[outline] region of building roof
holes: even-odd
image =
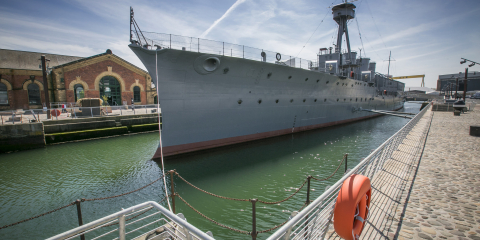
[[[132,67],[138,71],[142,72],[143,73],[148,74],[147,72],[140,68],[123,59],[116,55],[112,53],[113,52],[109,49],[107,49],[106,52],[88,57],[79,59],[69,62],[53,67],[53,69],[55,69],[72,65],[79,63],[84,62],[100,57],[107,55],[109,55],[113,56],[117,59],[131,67]]]
[[[439,80],[455,80],[458,76],[459,80],[463,80],[465,77],[465,72],[461,72],[457,73],[449,74],[439,75]],[[476,71],[469,71],[468,74],[468,78],[480,78],[480,72]]]
[[[41,63],[40,59],[42,55],[45,55],[48,60],[49,58],[48,66],[50,68],[70,62],[79,60],[84,58],[81,57],[61,55],[45,53],[33,52],[23,51],[4,49],[0,49],[0,68],[15,69],[37,70],[41,70]]]

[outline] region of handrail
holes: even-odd
[[[397,137],[405,130],[414,126],[425,113],[428,109],[430,105],[429,104],[404,126],[393,135],[381,145],[371,153],[352,169],[347,173],[332,186],[295,216],[267,239],[268,240],[279,239],[292,229],[295,225],[300,224],[301,221],[306,219],[311,212],[317,208],[322,207],[322,203],[335,191],[342,185],[345,180],[353,174],[358,172],[362,168],[366,166],[372,159],[375,156],[383,151],[387,145],[391,143],[393,139]],[[333,211],[333,207],[332,209],[326,211]],[[331,214],[325,214],[326,217]],[[288,236],[285,236],[285,239],[288,239]],[[374,172],[372,175],[376,174]],[[328,227],[328,223],[326,226]]]
[[[77,235],[89,230],[93,229],[111,221],[119,219],[119,222],[122,218],[124,219],[126,214],[132,213],[136,211],[141,210],[147,207],[151,207],[155,208],[164,215],[171,220],[185,228],[192,233],[201,239],[213,240],[213,238],[200,230],[186,221],[182,219],[157,203],[152,201],[148,201],[131,207],[99,219],[78,227],[51,237],[47,240],[55,240],[66,239],[73,236]],[[119,231],[119,236],[125,236],[125,227],[120,226]]]

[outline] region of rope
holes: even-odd
[[[345,155],[344,158],[343,157],[342,161],[337,168],[331,175],[326,178],[322,179],[318,179],[312,176],[312,179],[314,179],[318,181],[324,181],[329,179],[334,176],[337,171],[338,171],[340,167],[343,163],[345,160]]]
[[[158,91],[157,92],[157,113],[159,124],[159,146],[161,158],[162,168],[162,172],[163,176],[164,184],[165,195],[168,196],[166,181],[164,167],[163,150],[161,134],[161,125],[162,125],[160,121],[160,111],[158,95]],[[157,91],[159,88],[158,75],[158,68],[157,59],[158,59],[157,55],[157,51],[155,49],[156,76],[156,87]],[[171,207],[170,202],[167,197],[167,201],[168,205],[170,211],[173,212]]]
[[[274,230],[282,226],[287,223],[290,219],[287,219],[286,221],[276,226],[269,229],[264,230],[260,231],[257,231],[258,234],[263,233],[269,232]],[[301,211],[307,204],[306,203],[297,211]]]
[[[196,209],[187,202],[177,193],[175,193],[175,196],[177,196],[188,206],[197,213],[206,219],[212,222],[217,225],[230,230],[244,234],[251,235],[251,232],[246,231],[233,228],[220,223],[219,223],[203,214]]]
[[[9,227],[25,222],[38,218],[42,216],[44,216],[51,213],[58,211],[65,208],[76,204],[75,200],[74,202],[73,202],[69,204],[58,208],[42,214],[26,219],[21,221],[0,227],[0,229],[3,229]]]
[[[113,196],[100,198],[96,198],[88,199],[82,198],[81,200],[82,202],[89,201],[103,200],[108,199],[114,198],[130,194],[137,191],[141,190],[149,186],[158,181],[164,177],[164,174],[163,176],[144,186],[135,190],[125,193]]]
[[[308,180],[309,179],[305,180],[301,186],[292,194],[288,197],[282,200],[275,202],[269,202],[258,200],[258,202],[266,204],[276,204],[281,203],[288,200],[295,195],[303,188],[305,184]]]
[[[214,194],[206,191],[197,187],[186,180],[175,171],[175,173],[179,178],[192,187],[198,190],[215,197],[229,200],[240,201],[245,201],[247,202],[251,200],[249,199],[242,199],[226,197]]]
[[[69,204],[50,211],[33,217],[14,223],[0,227],[0,229],[1,229],[13,226],[24,222],[38,218],[57,211],[76,204],[76,201],[73,202]],[[98,198],[88,199],[82,198],[81,201],[82,202],[92,201],[109,199],[118,197],[130,194],[137,191],[141,190],[149,186],[163,178],[163,176],[146,185],[142,187],[132,191],[118,195],[113,196],[109,197]],[[161,201],[162,203],[165,199],[165,198]]]

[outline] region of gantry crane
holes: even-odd
[[[410,76],[404,76],[394,77],[391,79],[400,79],[415,78],[422,78],[421,87],[425,87],[424,79],[425,75],[412,75]]]

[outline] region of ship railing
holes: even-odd
[[[295,239],[324,239],[329,229],[332,222],[334,207],[338,193],[344,181],[353,174],[359,174],[364,175],[372,179],[376,173],[382,171],[384,165],[387,160],[391,158],[392,154],[407,136],[408,134],[423,116],[429,108],[430,103],[403,127],[387,140],[383,144],[373,151],[355,167],[349,171],[340,179],[300,212],[292,214],[291,219],[266,240],[280,239],[284,240]],[[423,141],[417,144],[423,144]]]
[[[157,114],[157,104],[139,105],[119,105],[109,106],[87,107],[83,107],[72,103],[73,104],[51,104],[55,107],[48,108],[28,109],[5,110],[0,112],[0,125],[14,124],[38,122],[47,122],[53,120],[61,120],[85,118],[91,118],[121,116],[136,115]]]
[[[93,240],[109,236],[119,240],[130,239],[147,239],[158,236],[158,239],[180,239],[184,240],[197,239],[213,240],[212,234],[203,232],[194,226],[188,223],[182,214],[176,215],[157,203],[152,201],[148,201],[131,207],[91,222],[54,236],[47,240],[55,240],[72,239],[78,237],[82,239],[88,238]],[[139,216],[138,219],[131,219],[136,216]],[[132,220],[127,223],[128,218]],[[139,234],[136,236],[132,235]]]
[[[297,68],[301,68],[310,70],[318,66],[316,62],[264,49],[255,48],[243,45],[205,39],[171,34],[148,32],[142,31],[144,38],[140,39],[136,39],[136,35],[132,34],[132,41],[143,44],[143,47],[149,49],[167,48],[188,51],[240,58],[266,62],[271,63],[284,65]]]

